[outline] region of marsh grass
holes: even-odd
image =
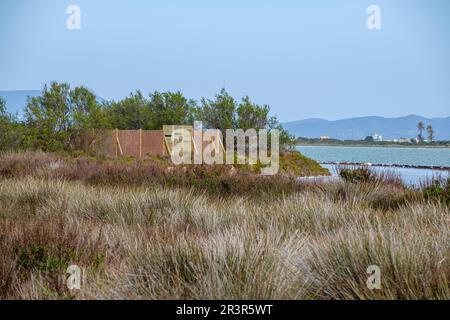
[[[227,165],[210,166],[206,165],[176,166],[171,166],[167,160],[149,161],[109,160],[84,157],[72,158],[53,154],[38,152],[23,152],[21,153],[12,153],[0,154],[0,177],[11,178],[19,178],[30,177],[49,180],[60,179],[72,181],[81,181],[86,184],[100,186],[121,186],[125,187],[134,186],[159,186],[173,188],[192,188],[202,192],[207,192],[213,196],[227,196],[242,195],[246,196],[263,195],[274,193],[291,193],[299,190],[303,187],[298,184],[292,175],[262,176],[243,166],[234,167]],[[310,160],[297,165],[298,172],[303,165],[303,174],[308,175],[312,171],[308,169],[314,161]]]
[[[31,170],[21,167],[19,173],[12,171],[15,166],[0,164],[0,298],[5,299],[316,299],[450,299],[448,285],[450,276],[448,235],[450,216],[447,204],[434,196],[425,198],[421,190],[410,190],[397,184],[377,182],[301,185],[294,190],[259,194],[213,196],[210,191],[194,187],[174,187],[164,184],[149,184],[99,183],[82,178],[71,178],[57,170],[67,170],[64,163],[44,162],[38,155]],[[69,264],[76,264],[84,270],[82,291],[69,291],[65,285],[65,271]],[[381,290],[369,290],[366,285],[368,265],[378,265],[381,271]]]

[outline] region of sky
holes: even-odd
[[[223,88],[238,99],[248,94],[257,103],[270,105],[272,111],[282,122],[308,118],[336,119],[373,115],[391,117],[418,114],[429,117],[450,117],[450,0],[323,0],[319,1],[257,0],[69,0],[0,0],[0,90],[16,90],[41,89],[46,82],[57,81],[87,86],[104,99],[120,99],[137,89],[147,94],[154,91],[180,91],[190,98],[212,97]],[[68,5],[78,5],[81,11],[81,30],[69,30],[65,24],[70,15],[66,13]],[[381,11],[381,30],[368,30],[366,23],[369,16],[366,11],[369,5],[378,5]]]

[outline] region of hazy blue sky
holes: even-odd
[[[197,99],[203,96],[211,97],[224,86],[237,99],[247,94],[258,103],[268,103],[282,121],[316,117],[331,119],[368,115],[399,116],[413,113],[429,116],[450,116],[450,0],[322,0],[300,1],[192,0],[188,1],[158,0],[0,0],[0,90],[27,89],[41,89],[44,83],[54,80],[86,85],[105,99],[118,99],[138,88],[146,94],[154,90],[181,90],[186,96]],[[81,7],[81,30],[69,31],[66,27],[66,9],[71,3]],[[378,31],[368,30],[366,8],[371,4],[381,6],[382,29]]]

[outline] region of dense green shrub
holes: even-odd
[[[437,200],[446,204],[450,206],[450,178],[446,179],[448,180],[436,179],[433,180],[422,188],[422,191],[425,199],[432,200]]]
[[[371,167],[362,166],[357,168],[341,167],[337,169],[340,176],[343,180],[349,183],[360,184],[360,183],[379,184],[393,185],[401,188],[404,187],[403,181],[399,175],[392,171],[385,170],[378,172],[369,168]]]
[[[371,171],[367,168],[348,169],[344,168],[339,171],[339,174],[342,179],[347,182],[354,183],[360,183],[372,181],[374,177]]]
[[[0,96],[0,151],[11,150],[16,150],[24,146],[23,144],[24,136],[24,130],[23,125],[19,123],[16,116],[7,112],[6,106],[6,102]]]
[[[17,250],[18,262],[19,266],[26,269],[26,270],[35,269],[42,271],[54,272],[60,270],[64,270],[68,267],[71,262],[75,260],[76,256],[76,252],[72,249],[64,250],[60,250],[60,252],[53,252],[52,248],[48,246],[40,244],[31,244],[30,246],[22,247]]]

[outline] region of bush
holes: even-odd
[[[346,167],[338,167],[337,171],[342,179],[347,182],[357,184],[363,183],[376,184],[382,184],[395,186],[399,187],[404,188],[403,182],[400,176],[393,171],[385,170],[378,172],[368,167],[363,166],[363,167],[352,168]]]
[[[425,199],[430,200],[436,200],[441,202],[450,206],[450,177],[446,180],[434,179],[422,188],[422,191]]]
[[[26,270],[37,270],[49,272],[53,272],[66,269],[76,257],[76,252],[72,249],[67,249],[59,250],[59,252],[52,252],[55,250],[50,246],[39,244],[31,244],[30,246],[24,247],[20,247],[17,249],[18,265]]]
[[[352,183],[360,183],[369,182],[374,180],[374,177],[371,171],[367,168],[348,169],[344,168],[339,170],[339,174],[342,179],[347,182]]]
[[[320,166],[320,164],[313,160],[304,156],[300,152],[296,151],[291,151],[289,152],[284,152],[280,153],[280,171],[285,174],[296,176],[303,176],[330,175],[328,170]]]

